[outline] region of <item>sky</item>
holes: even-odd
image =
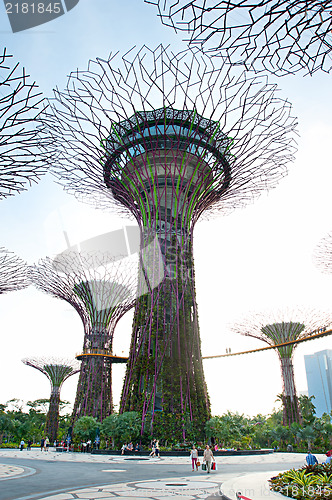
[[[251,313],[271,309],[309,307],[332,313],[332,276],[322,274],[312,263],[312,254],[315,246],[332,228],[332,165],[331,152],[332,122],[331,75],[317,71],[312,77],[297,74],[280,78],[270,77],[269,81],[278,84],[280,97],[288,99],[293,105],[293,115],[298,117],[298,149],[295,162],[289,165],[289,173],[274,190],[264,194],[252,204],[229,215],[197,223],[194,232],[194,249],[197,298],[203,356],[222,354],[229,348],[234,352],[265,346],[261,342],[232,332],[231,326]],[[77,6],[63,16],[38,27],[12,34],[4,5],[0,4],[0,43],[19,61],[38,84],[46,97],[51,97],[53,87],[64,88],[69,72],[78,68],[85,69],[90,58],[107,57],[110,52],[125,52],[134,46],[169,44],[174,51],[185,49],[185,45],[173,31],[160,23],[154,7],[139,0],[80,0]],[[72,357],[82,349],[83,327],[78,315],[70,305],[30,287],[24,290],[1,295],[0,300],[0,404],[14,397],[26,401],[49,397],[50,388],[47,377],[20,362],[25,357],[47,356]],[[93,209],[67,194],[51,175],[47,174],[27,191],[0,202],[0,245],[17,254],[31,264],[48,255],[52,256],[66,248],[65,230],[72,244],[135,223],[111,213]],[[277,404],[275,400],[282,389],[278,357],[275,351],[203,361],[214,416],[229,411],[252,415],[270,413]],[[328,337],[298,345],[294,357],[295,377],[298,391],[307,390],[303,355],[332,348],[332,340]],[[114,353],[128,355],[133,314],[129,312],[118,324],[114,339]],[[113,365],[114,404],[118,405],[124,374],[124,365]],[[73,403],[76,390],[77,376],[73,376],[63,385],[62,398]]]

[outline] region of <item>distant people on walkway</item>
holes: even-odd
[[[23,439],[22,439],[20,443],[20,451],[23,451],[25,443]]]
[[[140,447],[139,443],[136,443],[135,450],[133,451],[138,452],[140,451]]]
[[[196,445],[193,445],[191,450],[190,457],[192,461],[192,471],[194,471],[196,467],[196,471],[198,471],[198,463],[197,465],[198,457],[198,451],[195,446]]]
[[[47,451],[49,451],[50,442],[48,438],[49,437],[46,437],[44,443],[44,447],[45,451],[49,452]]]
[[[313,465],[318,464],[318,461],[315,455],[312,454],[310,450],[309,450],[307,455],[306,457],[306,461],[307,465]]]
[[[131,441],[129,444],[128,442],[127,449],[128,451],[132,452],[134,449],[133,444]]]
[[[160,457],[160,453],[159,442],[157,439],[155,442],[155,454],[159,459]]]
[[[95,445],[95,447],[98,451],[100,447],[100,438],[101,437],[97,436],[94,443]],[[107,449],[107,446],[106,447]]]
[[[217,452],[218,450],[218,444],[216,443],[214,447],[214,451]]]
[[[127,448],[127,443],[124,443],[121,448],[121,455],[124,455]]]
[[[89,452],[87,453],[91,452],[91,447],[92,443],[91,439],[89,439],[86,444],[87,445],[86,448],[86,452]]]
[[[43,437],[40,442],[41,451],[43,451],[44,447],[45,440]]]
[[[27,451],[30,451],[31,449],[32,441],[29,439],[27,443]]]
[[[206,463],[207,469],[207,473],[210,473],[211,468],[211,464],[214,459],[213,453],[209,445],[206,445],[206,447],[204,451],[203,459]]]

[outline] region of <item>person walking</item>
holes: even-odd
[[[156,445],[156,440],[153,440],[152,443],[152,450],[149,456],[154,457],[155,457]]]
[[[192,448],[190,455],[190,457],[192,461],[192,471],[196,470],[195,469],[195,467],[197,472],[198,470],[198,463],[197,465],[198,457],[198,451],[195,447],[195,445],[193,445]]]
[[[31,442],[30,438],[27,443],[27,451],[31,451],[32,440]]]
[[[20,443],[20,451],[23,451],[25,443],[23,439],[22,439]]]
[[[45,451],[49,452],[47,451],[49,451],[50,442],[48,437],[46,437],[44,443],[44,447]]]
[[[159,441],[157,439],[155,442],[155,454],[156,454],[159,459],[160,457]]]
[[[87,453],[90,453],[91,451],[91,447],[92,443],[91,439],[89,439],[86,444],[87,444]]]
[[[206,447],[204,451],[203,459],[206,463],[207,467],[207,473],[210,473],[211,468],[211,464],[214,459],[213,453],[209,445],[206,445]]]
[[[44,447],[45,440],[46,439],[42,438],[40,443],[41,451],[43,451]]]

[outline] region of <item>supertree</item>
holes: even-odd
[[[295,341],[308,337],[316,330],[330,325],[332,316],[327,313],[322,312],[311,309],[285,309],[258,313],[250,316],[244,321],[236,324],[231,328],[234,332],[260,340],[275,348],[278,354],[281,366],[281,371],[283,386],[282,400],[283,402],[283,424],[289,426],[294,422],[301,423],[301,416],[299,408],[294,376],[293,359],[294,351],[297,345],[296,343],[280,346],[278,347],[279,344]]]
[[[332,0],[205,0],[145,0],[146,3],[157,5],[160,18],[165,25],[171,26],[175,29],[189,33],[189,43],[198,45],[205,51],[211,52],[215,55],[228,56],[233,63],[245,64],[247,68],[264,68],[279,75],[295,72],[302,69],[311,74],[318,69],[330,71],[332,64],[331,54],[332,46]]]
[[[80,369],[79,362],[75,360],[59,359],[50,357],[44,358],[28,358],[22,359],[23,363],[36,369],[48,377],[51,385],[51,390],[49,408],[46,420],[45,433],[49,438],[52,444],[57,438],[59,419],[60,393],[63,384],[69,377],[79,372]]]
[[[47,145],[49,141],[46,135],[40,137],[41,124],[39,120],[40,113],[45,109],[44,100],[35,82],[31,82],[24,68],[20,68],[18,63],[11,64],[11,56],[4,49],[0,59],[0,200],[26,189],[27,184],[38,181],[39,177],[45,172]]]
[[[0,246],[0,294],[10,291],[13,291],[25,288],[29,285],[29,281],[27,273],[27,265],[21,258],[17,256],[13,253],[8,251],[4,248]]]
[[[244,205],[263,190],[274,186],[286,172],[286,163],[292,159],[295,121],[290,115],[290,104],[275,96],[276,87],[262,79],[224,63],[216,68],[212,59],[195,49],[176,54],[160,45],[154,51],[144,46],[136,52],[132,50],[120,59],[116,55],[90,62],[87,71],[71,73],[65,92],[56,91],[51,112],[45,117],[58,157],[53,169],[67,189],[85,201],[92,201],[98,207],[110,207],[121,213],[135,218],[141,230],[141,273],[160,277],[136,302],[131,347],[122,397],[121,411],[138,410],[142,412],[142,426],[150,419],[160,419],[164,425],[168,418],[173,419],[185,429],[186,425],[201,429],[210,414],[210,406],[203,371],[196,299],[193,259],[193,229],[198,219],[216,213],[227,213],[235,207]]]
[[[127,358],[116,356],[112,354],[112,346],[114,331],[118,322],[129,309],[133,307],[135,299],[137,278],[137,260],[125,260],[112,261],[106,253],[89,254],[81,252],[65,252],[54,259],[46,258],[30,269],[31,280],[39,289],[71,304],[79,314],[84,326],[84,335],[83,352],[76,357],[81,361],[80,373],[73,413],[73,421],[82,416],[94,416],[100,422],[112,412],[112,363],[126,362]]]

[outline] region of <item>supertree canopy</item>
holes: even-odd
[[[141,230],[141,252],[142,274],[157,275],[161,279],[136,301],[131,349],[123,391],[121,410],[140,410],[145,427],[150,418],[163,421],[159,425],[174,417],[184,428],[194,425],[201,428],[210,414],[209,400],[203,373],[194,276],[192,236],[195,222],[203,216],[228,212],[237,206],[244,206],[263,190],[274,187],[286,172],[286,164],[292,159],[295,121],[290,115],[290,104],[276,96],[276,87],[263,78],[248,74],[225,63],[216,68],[212,59],[195,49],[176,54],[160,45],[155,51],[144,47],[136,52],[132,50],[120,59],[116,56],[89,62],[88,70],[71,74],[65,92],[56,91],[51,112],[45,117],[54,146],[59,153],[53,169],[70,192],[101,207],[110,207],[128,216],[134,216]]]
[[[10,291],[13,291],[25,288],[29,285],[29,282],[27,272],[27,266],[25,262],[20,258],[13,253],[8,251],[4,248],[0,246],[0,294]]]
[[[46,135],[39,136],[40,128],[39,115],[45,108],[44,101],[35,82],[30,82],[29,78],[24,69],[20,69],[19,64],[11,63],[12,56],[7,54],[5,48],[0,58],[0,200],[7,197],[18,193],[23,190],[34,181],[36,182],[45,171],[48,139]]]
[[[295,72],[302,69],[311,74],[318,69],[330,71],[332,64],[331,52],[332,48],[332,0],[326,0],[179,0],[146,0],[144,2],[158,6],[158,13],[163,23],[177,30],[186,31],[189,35],[188,41],[215,55],[228,56],[233,63],[245,64],[247,68],[253,67],[257,69],[265,68],[274,73],[280,75],[290,72]]]
[[[31,268],[31,280],[41,290],[71,304],[79,314],[84,326],[84,336],[83,351],[77,358],[81,360],[80,374],[74,408],[73,419],[88,415],[97,418],[100,422],[112,412],[112,362],[125,362],[126,358],[114,356],[112,350],[112,346],[114,331],[118,322],[129,309],[133,307],[135,299],[137,279],[137,261],[131,260],[125,260],[112,261],[106,253],[93,254],[74,252],[65,252],[54,259],[46,258]]]
[[[301,309],[289,310],[283,310],[263,313],[250,316],[244,322],[233,325],[232,330],[243,335],[258,339],[266,343],[271,346],[275,346],[280,360],[283,385],[283,424],[289,426],[294,422],[301,423],[301,417],[299,408],[294,376],[293,361],[293,356],[297,343],[281,346],[277,345],[298,340],[308,337],[317,329],[324,328],[331,323],[331,315],[317,311],[308,309],[299,310]]]
[[[51,391],[49,409],[46,420],[45,433],[49,438],[52,444],[57,438],[59,419],[60,392],[63,384],[69,377],[79,372],[80,369],[78,361],[53,358],[26,358],[21,361],[27,365],[35,368],[47,376],[51,385]]]

